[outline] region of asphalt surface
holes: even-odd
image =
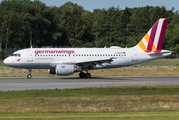
[[[70,88],[89,87],[110,86],[146,86],[165,85],[179,85],[179,76],[110,76],[106,77],[93,77],[89,79],[81,79],[78,77],[33,77],[32,79],[28,79],[25,77],[0,77],[0,89],[1,91],[16,90],[22,90],[41,89],[49,89],[62,88],[60,89],[66,88]]]

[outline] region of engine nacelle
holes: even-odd
[[[68,75],[73,74],[75,70],[74,65],[67,65],[63,64],[60,64],[56,65],[55,73],[58,75]]]

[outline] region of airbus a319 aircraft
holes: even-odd
[[[49,74],[64,75],[69,75],[75,72],[80,72],[79,75],[80,78],[91,78],[91,74],[87,71],[90,70],[97,69],[114,68],[128,66],[145,62],[152,60],[158,59],[164,57],[169,56],[173,53],[168,50],[162,50],[162,46],[166,29],[167,28],[168,18],[160,18],[153,26],[143,38],[136,46],[129,48],[121,48],[117,46],[112,46],[109,48],[32,48],[19,50],[15,52],[9,57],[4,60],[4,64],[11,67],[20,68],[24,68],[29,69],[29,73],[26,78],[31,78],[31,69],[48,69]]]

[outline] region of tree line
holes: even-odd
[[[55,6],[46,6],[46,4],[38,0],[31,1],[29,0],[3,0],[0,4],[0,48],[27,48],[31,46],[36,47],[48,46],[59,47],[99,47],[110,46],[131,47],[136,45],[143,37],[146,33],[159,18],[169,18],[169,23],[167,27],[166,34],[164,40],[163,49],[167,49],[175,51],[179,53],[179,16],[178,11],[174,12],[174,7],[170,10],[166,10],[165,6],[159,7],[147,6],[143,7],[133,8],[126,8],[122,10],[118,7],[111,7],[107,9],[96,9],[92,12],[86,10],[81,6],[75,3],[69,2],[64,4],[59,7]]]

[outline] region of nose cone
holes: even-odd
[[[7,58],[2,62],[6,65],[9,66],[10,62],[9,58]]]
[[[14,60],[13,60],[9,57],[7,58],[3,61],[5,65],[12,67],[15,67]]]

